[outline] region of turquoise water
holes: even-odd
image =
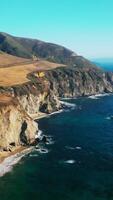
[[[110,62],[104,62],[100,61],[102,62],[97,61],[97,63],[95,60],[95,64],[96,64],[106,71],[110,71],[113,72],[113,62],[109,61]]]
[[[113,63],[100,63],[100,66],[106,71],[112,71],[113,73]]]
[[[43,133],[51,136],[54,143],[50,145],[46,145],[49,151],[48,153],[42,154],[36,151],[32,152],[26,156],[15,166],[11,172],[0,178],[0,200],[40,200],[113,200],[113,119],[109,119],[109,116],[113,115],[113,96],[105,96],[98,99],[83,98],[75,100],[68,100],[68,102],[78,105],[74,110],[69,109],[61,113],[55,115],[51,115],[49,118],[41,119],[39,123],[39,126]]]

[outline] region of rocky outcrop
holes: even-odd
[[[9,150],[10,148],[10,151],[13,146],[22,145],[28,145],[33,143],[35,138],[35,135],[38,129],[37,124],[37,123],[32,120],[27,113],[23,110],[22,106],[18,103],[18,101],[12,98],[9,103],[8,101],[7,101],[0,103],[0,148],[5,150]],[[6,97],[4,96],[1,98],[3,99]]]
[[[0,101],[0,148],[4,149],[8,149],[15,145],[28,145],[34,143],[36,133],[38,129],[37,125],[34,121],[30,116],[33,114],[38,114],[39,111],[49,113],[59,110],[61,106],[59,99],[59,97],[72,97],[92,95],[94,94],[106,92],[113,92],[113,73],[106,73],[100,69],[94,68],[79,68],[72,66],[74,67],[61,67],[50,71],[46,71],[44,76],[40,78],[36,76],[36,73],[32,73],[28,75],[29,81],[28,83],[22,85],[6,88],[0,88],[0,92],[3,100],[3,96],[6,95],[10,97],[8,101]]]
[[[46,76],[47,79],[50,83],[50,87],[56,96],[63,97],[69,97],[86,96],[95,94],[100,93],[104,93],[104,92],[108,93],[113,92],[113,74],[111,73],[106,73],[103,71],[97,68],[98,69],[94,68],[85,69],[73,67],[61,67],[63,68],[58,68],[55,70],[47,71]]]
[[[95,94],[107,92],[113,92],[113,73],[106,73],[100,69],[96,67],[96,65],[92,63],[88,60],[81,56],[79,56],[74,52],[64,47],[54,44],[44,42],[37,40],[32,39],[15,37],[5,33],[0,33],[0,49],[2,52],[21,57],[30,58],[38,60],[41,59],[48,60],[54,62],[60,63],[60,65],[65,64],[65,67],[60,67],[53,70],[51,66],[48,71],[40,72],[38,66],[37,67],[38,72],[30,73],[27,78],[28,82],[23,84],[10,87],[0,87],[0,148],[6,150],[10,149],[11,151],[12,146],[25,145],[34,144],[36,133],[38,129],[37,125],[32,118],[32,115],[36,115],[40,112],[50,113],[59,110],[61,106],[59,99],[61,97],[73,97],[93,95]],[[42,66],[43,70],[45,68]],[[17,74],[14,75],[18,76]]]

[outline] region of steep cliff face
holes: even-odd
[[[31,74],[26,73],[24,81],[18,82],[14,79],[10,84],[13,87],[4,87],[4,82],[2,79],[2,75],[0,82],[3,87],[0,87],[0,148],[7,149],[14,145],[27,144],[31,144],[34,142],[37,129],[37,124],[32,120],[32,115],[36,115],[40,112],[50,113],[59,110],[61,106],[59,99],[61,97],[72,97],[92,95],[94,94],[106,92],[113,92],[113,73],[106,73],[100,69],[96,67],[96,65],[92,63],[88,60],[81,56],[79,56],[74,52],[64,47],[54,44],[44,42],[37,40],[24,38],[14,37],[5,33],[0,33],[0,49],[5,53],[18,56],[27,58],[31,58],[36,57],[37,62],[41,59],[43,64],[45,60],[56,62],[58,63],[54,67],[55,69],[52,68],[53,64],[48,69],[52,69],[47,71],[46,65],[40,67],[38,63],[36,65],[34,69],[35,71],[37,68],[37,72],[30,69]],[[10,66],[10,68],[8,68],[8,72],[12,71],[14,73],[15,77],[21,77],[23,74],[18,75],[18,70],[14,72],[14,68]],[[7,75],[5,81],[7,83],[5,86],[9,85],[8,78],[12,80],[12,75],[10,76]],[[42,74],[39,77],[39,71]],[[21,69],[24,70],[25,66]],[[59,66],[65,66],[63,67],[58,67]],[[32,62],[32,59],[29,61]],[[18,83],[19,85],[15,85]],[[2,66],[2,60],[1,63]]]
[[[113,92],[113,74],[111,73],[106,73],[101,70],[95,68],[93,69],[80,69],[73,67],[67,67],[65,68],[59,68],[55,70],[48,71],[46,74],[46,77],[49,82],[50,80],[50,87],[56,96],[63,97],[71,97],[82,96],[86,96],[99,93],[108,92]]]
[[[85,96],[99,93],[108,92],[113,92],[113,73],[106,73],[101,70],[95,68],[91,69],[87,68],[81,69],[83,68],[69,67],[62,67],[56,69],[44,72],[45,75],[41,78],[37,77],[37,73],[32,73],[28,75],[29,81],[28,83],[22,85],[6,88],[1,88],[0,91],[1,93],[0,100],[0,147],[4,149],[11,148],[12,145],[30,144],[34,143],[36,132],[38,130],[37,125],[31,118],[32,114],[37,114],[41,111],[42,112],[50,113],[59,110],[61,106],[59,99],[59,97],[70,97]],[[7,100],[9,101],[4,101],[3,96],[7,94],[11,97]],[[1,99],[2,95],[2,101]]]
[[[18,102],[18,101],[9,96],[2,95],[2,102],[0,102],[0,148],[1,148],[5,150],[11,149],[13,146],[22,145],[22,144],[27,145],[32,144],[34,141],[36,132],[38,129],[37,125],[28,115],[23,109],[21,105]]]

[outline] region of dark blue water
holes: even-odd
[[[100,66],[101,67],[106,71],[112,71],[113,73],[113,63],[100,63],[99,67]]]
[[[109,116],[113,115],[113,96],[106,96],[98,99],[81,98],[81,99],[68,101],[72,103],[77,104],[77,108],[55,115],[50,116],[52,117],[40,120],[39,125],[44,134],[51,135],[55,143],[51,145],[47,145],[49,152],[46,154],[41,154],[35,151],[31,153],[21,160],[21,162],[14,167],[12,171],[0,179],[0,200],[40,200],[113,200],[113,119],[109,119]]]
[[[97,61],[98,62],[95,61],[94,63],[106,71],[110,71],[113,72],[113,61],[111,62],[105,62],[99,61],[101,62]]]

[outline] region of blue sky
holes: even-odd
[[[113,57],[113,0],[0,0],[0,31],[9,33],[17,36],[21,36],[33,38],[37,38],[42,40],[60,44],[65,46],[73,50],[79,54],[85,56],[89,58],[96,57]]]

